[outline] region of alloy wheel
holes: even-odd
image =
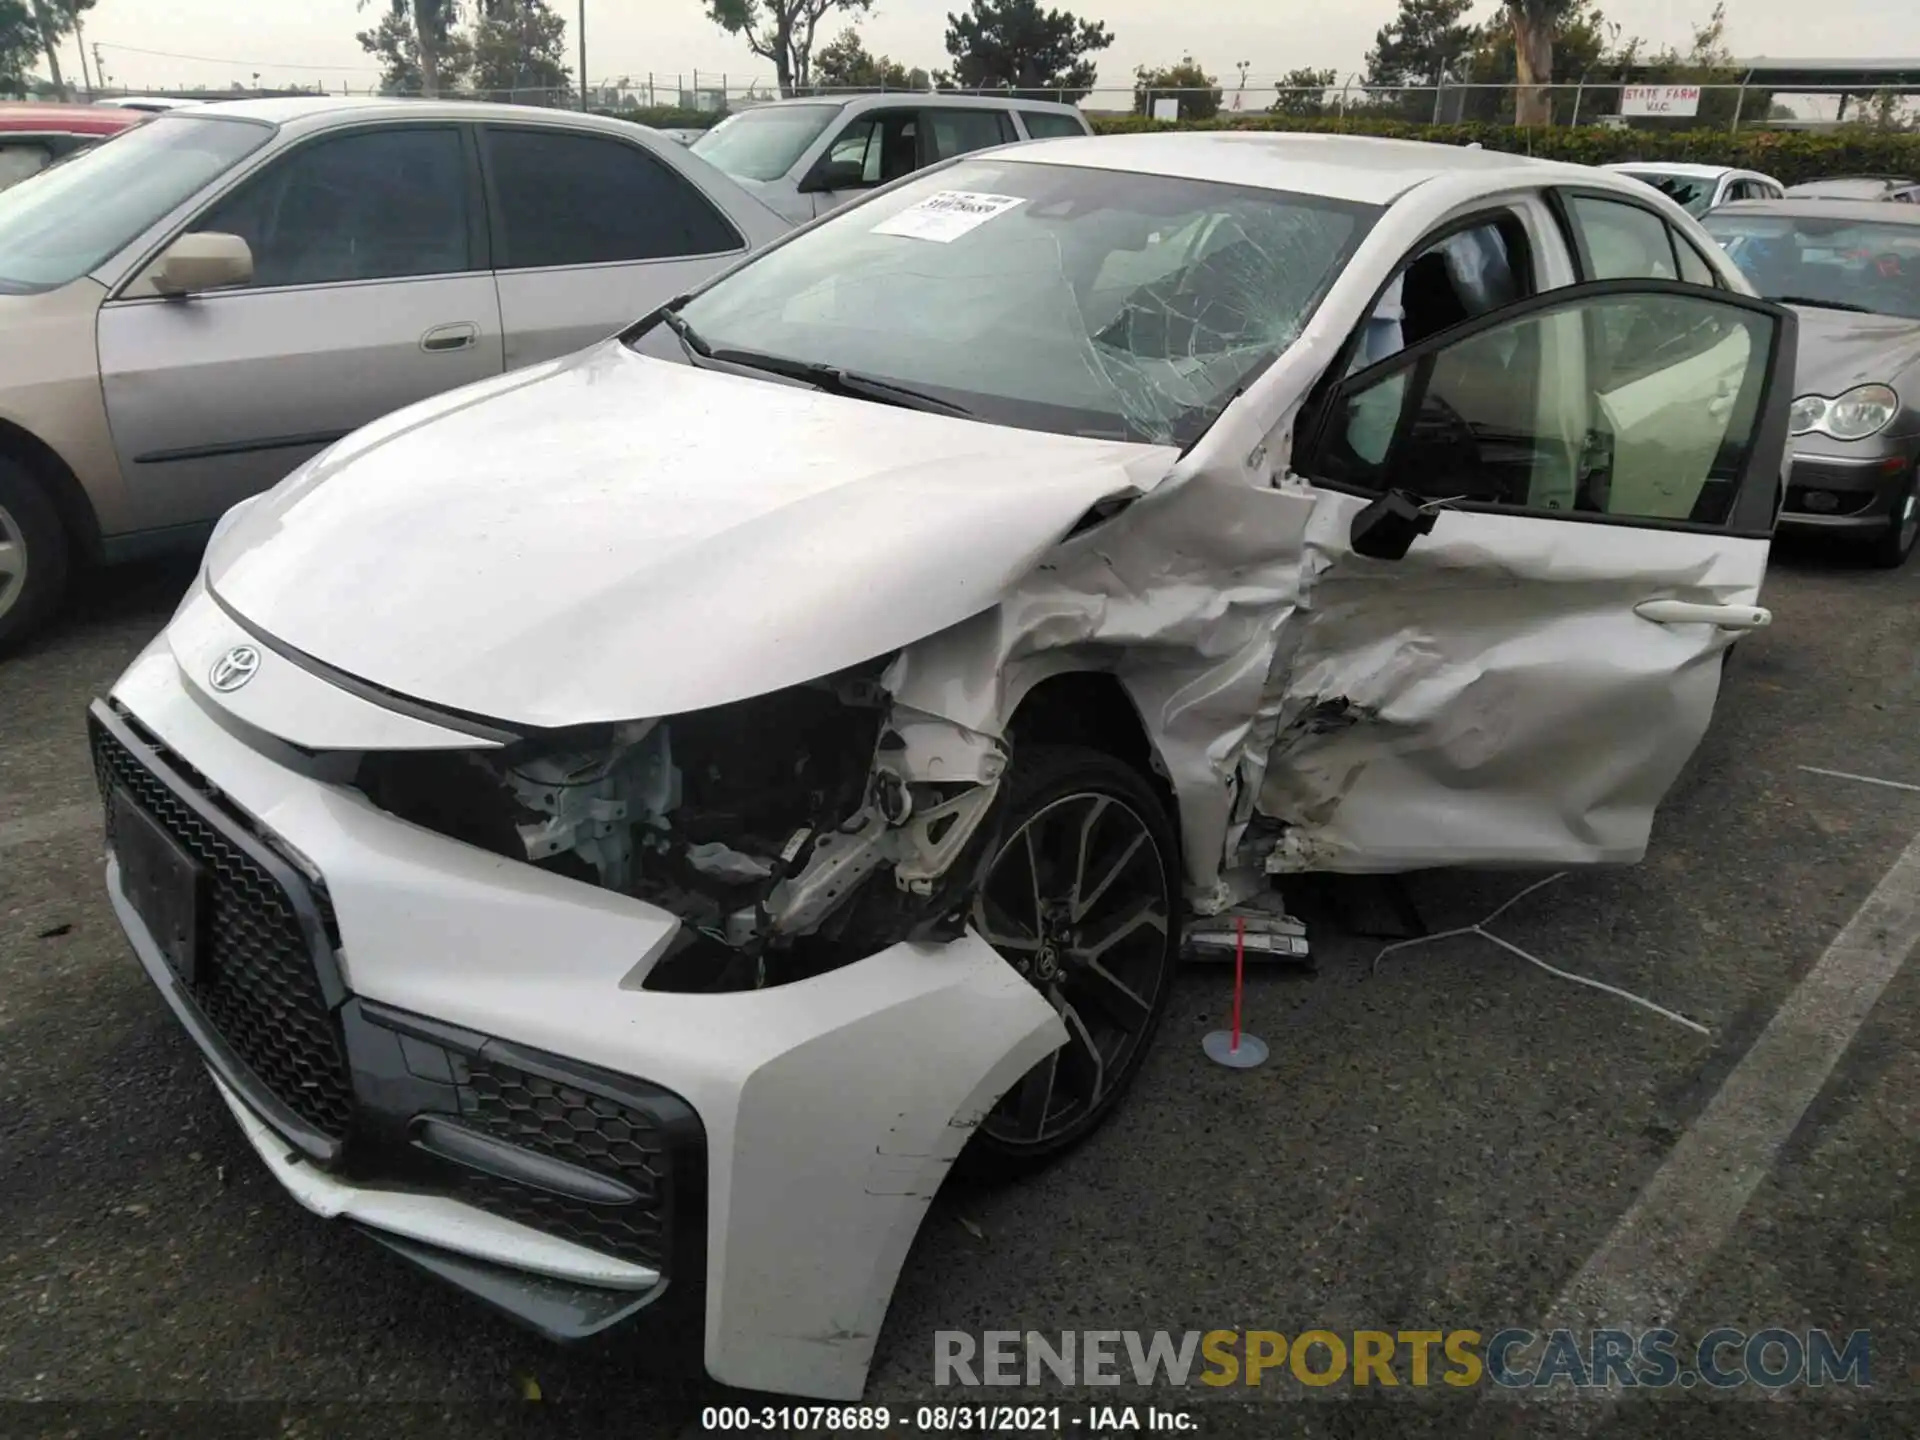
[[[28,553],[24,534],[20,523],[5,506],[0,506],[0,616],[4,616],[17,602],[24,593],[27,580]]]
[[[1089,791],[1065,795],[1040,809],[1005,840],[975,897],[974,928],[1055,1007],[1066,1026],[1068,1041],[1017,1083],[982,1123],[988,1137],[1008,1150],[1040,1150],[1090,1120],[1123,1082],[1152,1029],[1161,994],[1169,980],[1173,907],[1165,862],[1152,831],[1132,805],[1112,795]]]

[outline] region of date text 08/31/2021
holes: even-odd
[[[924,1434],[985,1434],[989,1435],[1085,1433],[1088,1437],[1134,1433],[1193,1434],[1199,1431],[1199,1420],[1192,1412],[1144,1405],[1038,1406],[975,1404],[920,1405],[910,1410],[880,1405],[708,1406],[702,1412],[702,1429],[710,1432],[855,1434],[893,1431]]]

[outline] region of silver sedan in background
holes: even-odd
[[[593,344],[791,228],[761,202],[683,147],[623,121],[544,109],[464,103],[303,97],[191,107],[160,115],[0,198],[0,488],[0,650],[52,612],[74,559],[108,561],[202,542],[213,520],[236,501],[268,487],[335,440],[399,406]]]

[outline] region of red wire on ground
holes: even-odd
[[[1244,951],[1245,917],[1236,917],[1236,961],[1233,1006],[1231,1048],[1235,1053],[1240,1049],[1242,994],[1244,979]]]

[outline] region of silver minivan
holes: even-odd
[[[577,350],[606,337],[790,229],[789,223],[684,147],[628,122],[553,110],[447,102],[299,97],[209,105],[165,113],[0,195],[0,649],[24,634],[55,605],[72,559],[111,560],[197,542],[232,503],[268,487],[336,439],[401,406]]]
[[[794,223],[804,223],[863,192],[957,155],[1024,140],[1082,136],[1093,132],[1082,110],[1069,104],[932,92],[867,94],[777,101],[736,112],[693,143],[693,152],[744,185]]]

